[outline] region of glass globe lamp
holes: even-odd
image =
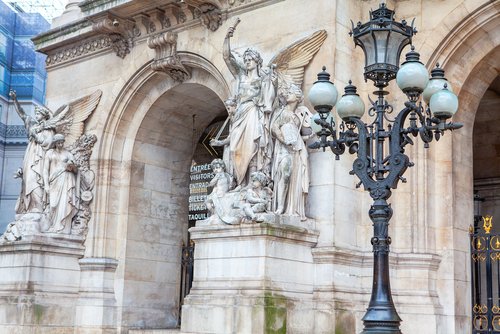
[[[446,83],[443,88],[431,96],[429,104],[430,109],[435,117],[443,119],[451,118],[455,114],[458,109],[458,99],[456,95],[447,89]]]
[[[437,92],[443,89],[444,85],[447,84],[447,89],[451,92],[453,92],[452,88],[443,74],[445,73],[443,69],[439,67],[439,62],[431,72],[431,77],[426,87],[423,92],[423,98],[426,103],[429,104],[432,95]]]
[[[363,116],[365,109],[364,103],[356,92],[356,86],[352,85],[352,81],[349,81],[349,85],[345,87],[345,93],[338,102],[336,107],[338,115],[345,121],[352,117],[359,118]]]
[[[406,54],[406,60],[401,66],[396,76],[396,80],[397,84],[402,91],[406,93],[415,93],[419,94],[423,92],[426,87],[429,80],[427,70],[423,64],[419,60],[419,53],[415,51],[412,45],[411,51]]]
[[[336,88],[333,83],[329,80],[330,74],[326,72],[326,67],[323,67],[323,71],[318,74],[318,80],[314,83],[309,91],[308,96],[309,101],[313,105],[314,109],[320,113],[329,113],[330,111],[335,105],[337,101],[338,93]]]

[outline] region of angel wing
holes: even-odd
[[[91,94],[71,102],[69,104],[61,106],[57,111],[53,113],[52,117],[46,122],[45,126],[55,128],[56,132],[64,135],[65,137],[66,146],[70,146],[82,135],[85,121],[96,108],[100,100],[102,93],[100,89]]]
[[[302,86],[304,74],[305,66],[307,66],[312,58],[317,52],[327,37],[327,34],[325,30],[319,30],[309,36],[297,41],[279,52],[270,62],[269,66],[274,67],[278,74],[286,80],[290,80],[300,88]]]

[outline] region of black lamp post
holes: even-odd
[[[384,3],[378,9],[370,13],[370,21],[364,24],[359,23],[350,31],[355,43],[363,49],[366,58],[364,77],[373,81],[378,90],[374,93],[378,98],[367,111],[372,120],[365,124],[361,119],[365,110],[364,103],[356,93],[356,87],[349,82],[344,94],[337,103],[337,91],[324,67],[307,96],[317,112],[312,123],[320,139],[310,148],[330,148],[338,160],[347,147],[350,154],[357,154],[350,175],[357,175],[360,181],[357,187],[363,185],[374,201],[369,211],[374,228],[374,235],[371,240],[374,256],[373,282],[371,299],[366,313],[363,318],[364,326],[363,334],[390,334],[401,333],[399,328],[401,320],[396,311],[391,294],[389,271],[389,255],[391,239],[388,235],[388,225],[393,212],[387,200],[400,181],[407,182],[403,176],[407,168],[414,166],[404,151],[407,144],[414,144],[412,137],[420,136],[426,148],[434,138],[438,140],[445,130],[459,129],[463,124],[446,122],[458,110],[458,99],[451,91],[444,76],[444,72],[437,64],[429,81],[427,70],[419,60],[419,55],[412,46],[411,51],[406,54],[406,60],[399,69],[399,60],[403,48],[410,43],[417,30],[403,21],[399,23],[394,20],[394,11],[387,9]],[[408,98],[404,108],[392,118],[393,107],[386,101],[385,95],[390,94],[384,89],[393,78]],[[337,130],[331,112],[336,103],[337,111],[342,121]],[[420,99],[421,94],[428,106],[424,108]]]

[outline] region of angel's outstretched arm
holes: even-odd
[[[230,39],[233,35],[236,27],[239,22],[238,18],[236,22],[233,26],[229,27],[228,31],[224,40],[223,49],[223,57],[229,69],[234,76],[237,77],[243,68],[243,63],[240,64],[231,50],[230,43]]]
[[[12,90],[9,92],[9,96],[13,99],[15,108],[16,111],[22,120],[25,121],[27,116],[25,111],[24,110],[21,106],[17,99],[16,91]]]

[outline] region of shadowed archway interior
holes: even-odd
[[[485,215],[489,215],[493,217],[493,231],[500,234],[500,225],[499,221],[500,215],[500,133],[498,130],[500,127],[500,74],[491,84],[484,94],[479,104],[474,123],[473,134],[473,154],[474,190],[481,200],[479,211],[475,214]]]
[[[211,90],[199,84],[185,83],[176,86],[166,92],[154,102],[141,123],[134,142],[131,164],[131,177],[126,238],[127,242],[124,267],[123,302],[120,314],[122,327],[159,328],[171,328],[178,325],[181,247],[187,238],[188,219],[189,170],[193,156],[194,148],[204,128],[216,117],[225,113],[225,107],[219,97]]]

